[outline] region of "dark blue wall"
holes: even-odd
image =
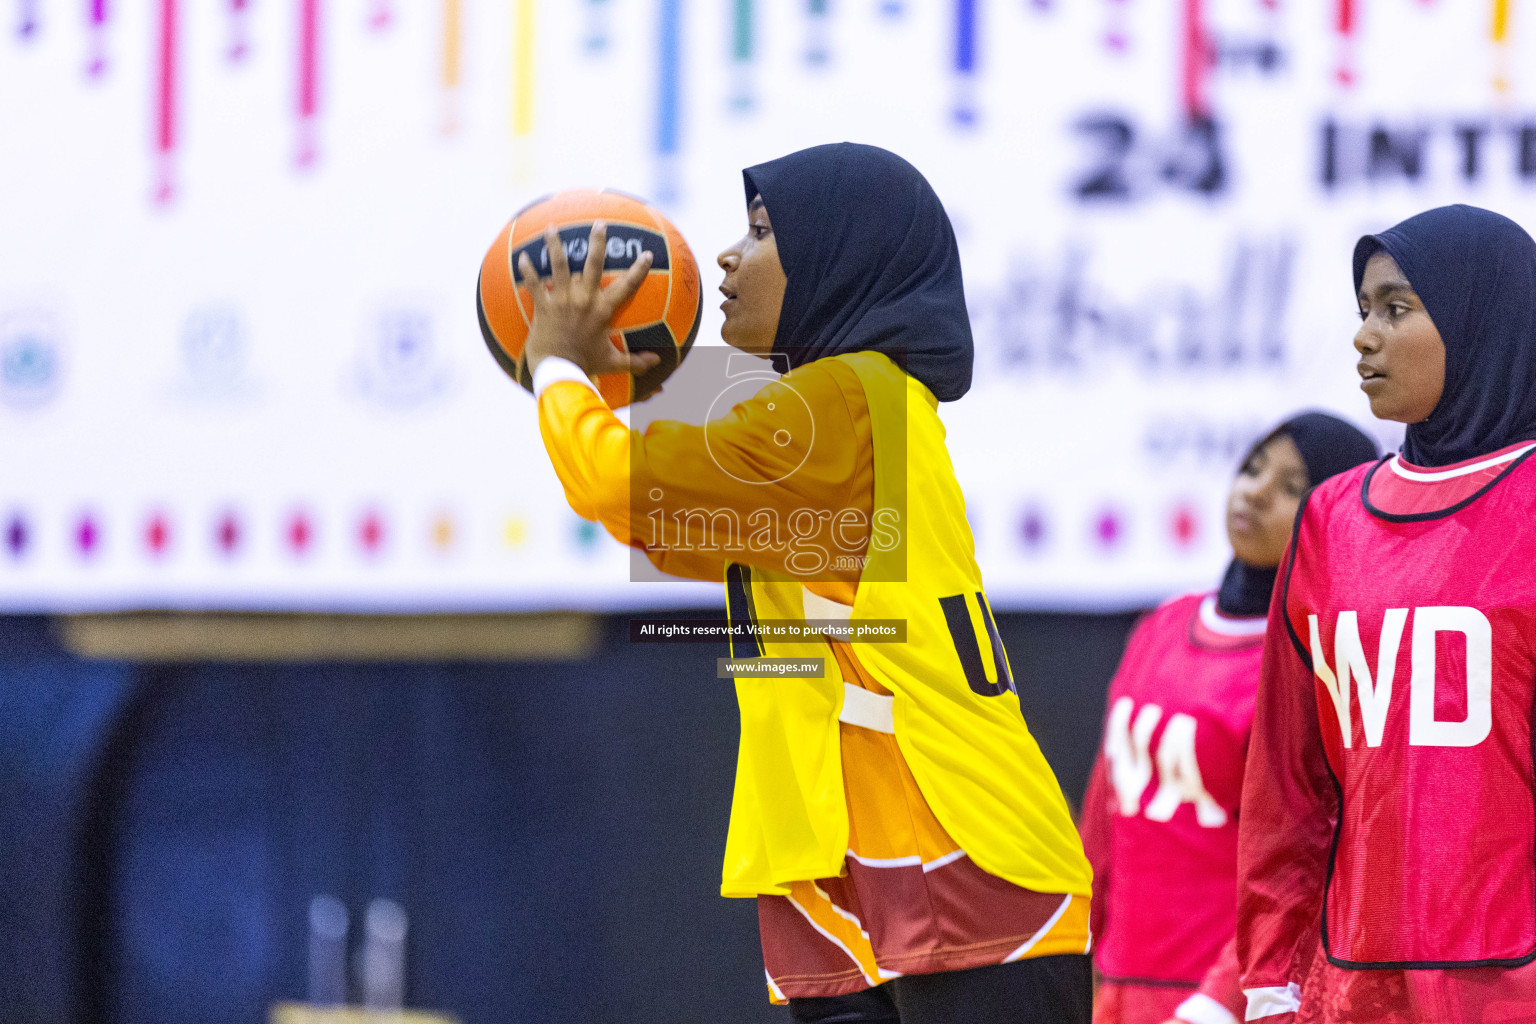
[[[369,898],[394,897],[410,914],[408,990],[411,1005],[451,1012],[465,1023],[624,1020],[710,1023],[787,1020],[766,1003],[753,904],[716,895],[737,735],[733,692],[714,676],[715,646],[630,644],[624,619],[609,620],[597,655],[578,663],[135,667],[81,662],[58,649],[44,619],[0,619],[0,951],[0,1013],[18,1021],[144,1024],[259,1024],[272,1001],[305,995],[308,901],[319,892],[340,896],[358,922]],[[1080,796],[1096,744],[1104,693],[1131,617],[1015,616],[1000,616],[1030,724],[1074,800]]]

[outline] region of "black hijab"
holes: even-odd
[[[944,207],[924,177],[903,159],[879,147],[842,143],[811,147],[743,171],[747,202],[760,194],[769,214],[787,284],[773,352],[785,354],[792,368],[826,356],[869,350],[885,352],[944,402],[963,397],[972,382],[973,347],[955,238]]]
[[[1445,386],[1439,402],[1428,419],[1408,426],[1402,456],[1416,466],[1443,466],[1491,452],[1523,440],[1536,439],[1536,242],[1517,223],[1490,211],[1462,204],[1422,212],[1379,234],[1361,237],[1354,250],[1353,275],[1357,294],[1369,256],[1383,250],[1394,259],[1423,302],[1445,345]]]
[[[1279,436],[1288,436],[1296,446],[1306,468],[1309,487],[1313,487],[1330,477],[1378,457],[1377,446],[1371,438],[1344,420],[1326,413],[1306,412],[1286,420],[1252,446],[1244,457],[1244,464],[1257,451]],[[1234,558],[1227,568],[1217,595],[1217,607],[1223,614],[1249,617],[1267,614],[1278,567],[1257,567]]]

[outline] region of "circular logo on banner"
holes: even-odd
[[[198,309],[189,315],[183,327],[181,342],[184,365],[194,379],[213,385],[227,384],[239,375],[246,358],[246,343],[238,312],[232,308],[215,306]]]
[[[178,339],[181,368],[173,387],[177,397],[194,404],[241,404],[255,397],[260,388],[249,372],[250,341],[241,310],[232,304],[214,303],[193,308],[182,323]]]
[[[14,314],[0,321],[0,403],[15,409],[30,410],[45,406],[55,398],[61,388],[63,366],[62,347],[57,330],[44,315],[33,314]]]
[[[449,394],[453,381],[452,370],[437,348],[432,314],[420,308],[388,308],[378,313],[365,333],[362,345],[353,366],[351,382],[355,391],[374,405],[396,411],[409,411],[434,404]]]

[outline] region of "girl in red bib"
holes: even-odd
[[[1528,464],[1536,443],[1536,242],[1514,222],[1485,210],[1458,205],[1432,210],[1357,243],[1353,274],[1363,323],[1355,339],[1362,385],[1377,417],[1409,423],[1403,452],[1326,481],[1304,501],[1270,612],[1240,825],[1238,947],[1249,1020],[1474,1024],[1536,1020],[1536,820],[1532,711],[1536,688],[1536,464]]]
[[[1159,1024],[1170,1019],[1196,1024],[1233,1024],[1244,1011],[1233,944],[1238,811],[1265,624],[1274,581],[1301,498],[1313,484],[1377,456],[1374,442],[1347,422],[1322,413],[1306,413],[1286,421],[1251,448],[1232,486],[1227,503],[1227,532],[1235,554],[1217,591],[1173,598],[1147,616],[1135,629],[1109,691],[1104,743],[1084,803],[1082,833],[1094,870],[1093,930],[1096,962],[1103,977],[1095,1007],[1095,1024]]]

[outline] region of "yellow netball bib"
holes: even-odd
[[[1022,718],[1007,659],[987,604],[964,506],[932,394],[882,354],[866,352],[834,357],[854,369],[866,393],[874,450],[873,528],[852,611],[854,620],[893,619],[906,622],[905,643],[853,643],[861,666],[893,695],[895,737],[916,782],[941,825],[984,871],[1038,892],[1089,895],[1092,875],[1059,785]],[[844,683],[823,641],[787,643],[765,638],[757,642],[763,656],[826,658],[825,679],[737,679],[742,737],[721,890],[726,897],[788,893],[787,882],[840,875],[849,835],[838,735]],[[727,572],[727,599],[733,621],[805,620],[805,589],[800,579],[733,564]]]

